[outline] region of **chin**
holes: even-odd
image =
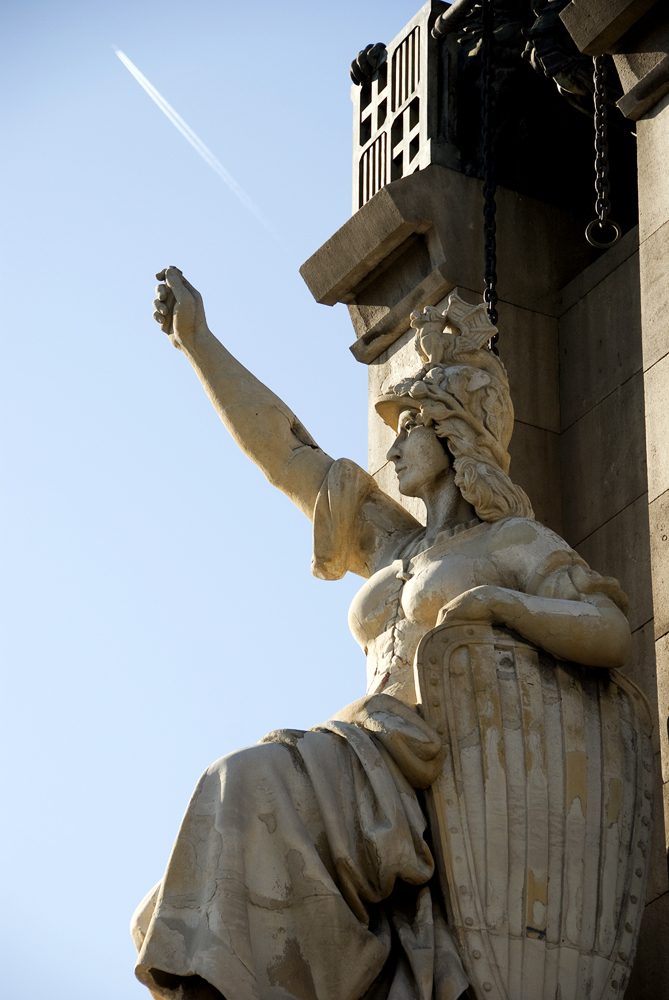
[[[398,478],[398,489],[399,493],[403,496],[415,498],[417,495],[416,489],[412,487],[411,483],[402,483]]]

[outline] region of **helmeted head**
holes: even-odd
[[[400,414],[408,408],[414,409],[421,424],[433,427],[437,436],[445,439],[453,461],[455,484],[483,521],[496,521],[508,516],[535,517],[526,493],[508,478],[510,457],[507,449],[512,435],[514,416],[506,372],[500,359],[486,345],[495,330],[488,318],[484,302],[474,307],[454,293],[449,297],[447,309],[442,313],[434,307],[412,314],[411,324],[416,330],[416,349],[425,364],[421,370],[389,388],[374,402],[377,411],[386,423],[396,431]]]

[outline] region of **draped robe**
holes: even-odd
[[[577,600],[598,590],[624,605],[624,596],[615,582],[599,576],[555,533],[531,520],[514,518],[492,524],[475,521],[441,532],[432,545],[425,546],[422,527],[353,462],[335,462],[321,490],[314,514],[314,573],[334,580],[350,569],[369,580],[352,606],[351,625],[370,662],[368,695],[310,731],[278,730],[253,747],[230,754],[213,764],[200,779],[184,817],[163,880],[144,898],[133,918],[132,931],[139,952],[136,974],[156,998],[255,1000],[457,1000],[468,982],[444,914],[421,796],[440,771],[446,747],[417,711],[412,666],[417,642],[435,624],[439,609],[463,591],[487,582],[541,596]]]

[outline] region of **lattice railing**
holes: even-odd
[[[447,41],[432,39],[431,26],[448,5],[438,0],[430,0],[387,48],[387,58],[370,82],[351,88],[354,107],[354,146],[353,211],[358,210],[386,184],[406,176],[434,162],[453,167],[458,167],[458,153],[454,143],[453,95],[449,94],[454,68]]]

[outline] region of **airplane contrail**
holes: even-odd
[[[206,162],[219,176],[234,194],[279,243],[283,243],[271,225],[264,217],[261,211],[215,156],[174,109],[126,55],[123,51],[113,46],[114,52],[136,80],[172,123]]]

